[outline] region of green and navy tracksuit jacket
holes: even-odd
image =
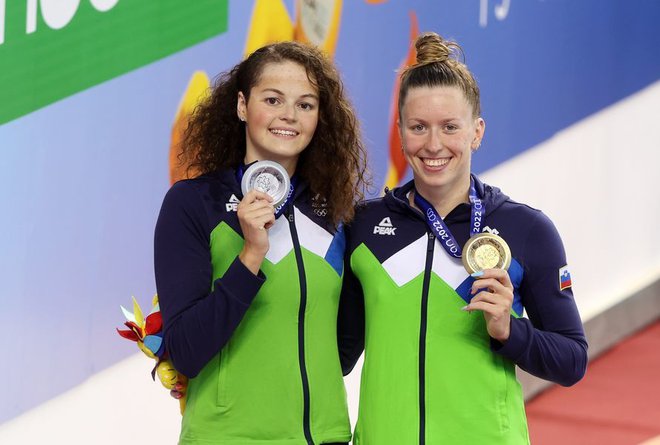
[[[475,177],[477,193],[486,205],[485,230],[499,234],[510,246],[513,259],[508,270],[514,289],[510,337],[503,345],[488,336],[482,312],[460,310],[470,301],[472,280],[459,260],[449,255],[431,233],[422,213],[409,205],[408,196],[413,187],[412,182],[387,193],[384,198],[367,202],[347,229],[347,260],[338,326],[343,370],[348,374],[364,348],[358,420],[353,443],[357,445],[445,444],[454,445],[513,445],[529,443],[522,391],[515,374],[515,365],[539,377],[566,385],[574,384],[584,375],[587,361],[587,345],[572,293],[563,245],[553,223],[539,211],[512,201],[498,189],[484,184]],[[470,229],[470,205],[461,203],[443,219],[460,246],[467,241]],[[522,318],[524,308],[529,318]]]
[[[224,171],[175,184],[165,196],[155,231],[155,276],[164,326],[164,342],[176,369],[190,378],[180,438],[180,444],[275,445],[297,445],[347,443],[351,436],[336,334],[337,316],[342,277],[345,242],[343,231],[337,231],[324,218],[326,209],[312,201],[304,184],[299,184],[293,198],[293,203],[269,230],[270,248],[257,277],[237,259],[244,243],[236,212],[242,195],[235,171]]]

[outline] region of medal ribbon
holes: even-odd
[[[275,215],[276,219],[284,213],[289,204],[291,199],[294,195],[295,187],[297,183],[297,178],[295,175],[290,178],[290,183],[289,192],[284,202],[279,206],[275,210]],[[252,163],[248,165],[241,163],[238,167],[236,172],[237,178],[238,183],[240,184],[242,180],[244,173],[249,165],[252,165]]]
[[[462,254],[462,249],[458,244],[447,226],[432,205],[415,190],[414,203],[424,212],[426,223],[438,239],[445,250],[452,256],[456,258],[461,258]],[[477,195],[474,179],[471,177],[470,181],[469,198],[471,210],[471,216],[470,237],[480,233],[486,210],[485,204]]]
[[[276,219],[284,213],[288,206],[292,197],[294,196],[295,185],[297,181],[297,177],[290,177],[290,183],[289,192],[284,202],[279,206],[275,210],[275,215]]]

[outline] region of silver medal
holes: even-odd
[[[277,208],[285,202],[289,193],[290,187],[290,179],[286,170],[279,164],[273,161],[258,161],[254,163],[244,172],[241,183],[242,194],[245,195],[251,190],[255,189],[265,193],[273,198],[273,206]]]

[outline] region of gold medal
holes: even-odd
[[[511,261],[511,254],[510,249],[506,242],[500,237],[491,233],[486,232],[470,237],[463,248],[462,255],[462,261],[465,268],[469,274],[486,269],[500,269],[507,270]]]

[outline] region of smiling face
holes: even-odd
[[[258,160],[270,160],[278,162],[286,168],[289,174],[293,174],[300,154],[310,142],[313,136],[318,122],[319,104],[319,96],[318,89],[312,85],[303,66],[291,61],[278,63],[269,63],[264,66],[258,81],[251,89],[248,98],[240,91],[238,97],[237,112],[240,119],[246,122],[246,164]]]
[[[400,131],[404,154],[413,171],[416,188],[420,194],[433,203],[448,201],[452,204],[449,209],[467,199],[470,177],[471,153],[478,148],[485,130],[485,122],[479,117],[474,117],[473,110],[461,89],[454,86],[412,87],[408,92],[401,110]]]

